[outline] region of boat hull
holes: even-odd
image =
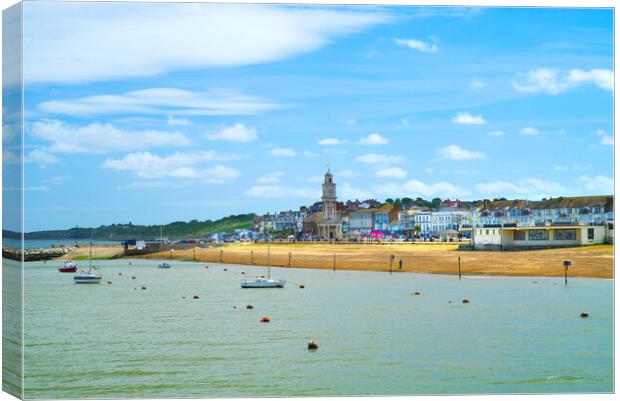
[[[99,284],[101,280],[101,276],[94,277],[96,276],[77,276],[75,277],[74,278],[74,282],[77,284]]]
[[[75,273],[77,271],[77,267],[71,267],[69,268],[58,268],[59,272],[64,273]]]
[[[286,281],[282,280],[259,280],[255,281],[250,281],[242,282],[241,285],[242,288],[284,288]]]

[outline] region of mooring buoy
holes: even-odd
[[[270,318],[266,316],[264,317],[259,321],[262,323],[266,323],[270,322]]]
[[[463,303],[465,304],[471,302],[467,299],[463,299],[462,302]]]
[[[586,312],[582,312],[580,315],[580,317],[584,318],[588,318],[589,316],[590,315]]]
[[[146,290],[147,288],[148,287],[143,285],[141,288],[142,290]]]
[[[199,296],[198,295],[194,295],[193,298],[194,299],[199,299]]]
[[[252,309],[255,307],[251,304],[248,304],[246,307],[246,309]]]
[[[317,343],[314,341],[310,341],[308,344],[308,349],[310,350],[314,350],[318,349],[318,343]]]

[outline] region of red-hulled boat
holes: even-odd
[[[75,273],[77,270],[77,266],[74,262],[70,261],[65,261],[63,267],[60,267],[58,270],[63,273]]]

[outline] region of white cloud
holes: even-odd
[[[459,112],[452,120],[455,124],[472,125],[482,125],[486,124],[486,120],[480,115],[472,115],[467,112]]]
[[[543,180],[535,178],[526,178],[516,182],[498,181],[476,184],[475,186],[482,195],[491,197],[502,196],[508,196],[513,195],[517,197],[522,197],[530,195],[540,196],[541,195],[548,196],[560,194],[566,190],[561,185],[556,182]]]
[[[538,135],[540,132],[537,128],[533,127],[524,127],[521,131],[522,134],[524,135],[531,136]]]
[[[428,184],[417,180],[411,180],[401,184],[389,183],[389,184],[378,186],[374,188],[375,192],[378,196],[385,196],[396,197],[411,196],[415,197],[419,196],[426,197],[462,197],[470,195],[470,191],[447,182],[440,182]]]
[[[70,180],[72,177],[69,175],[63,175],[61,176],[56,176],[48,178],[42,179],[41,182],[48,183],[52,183],[54,184],[61,183],[65,181]]]
[[[207,139],[212,140],[221,140],[233,142],[244,143],[253,141],[257,139],[257,135],[254,128],[249,128],[242,124],[236,123],[235,125],[223,128],[216,132],[206,134]]]
[[[128,151],[159,147],[176,147],[189,145],[189,140],[182,134],[177,132],[157,131],[152,130],[142,131],[134,131],[124,130],[107,123],[105,124],[95,123],[85,126],[76,126],[67,124],[57,120],[44,120],[33,123],[30,128],[32,135],[50,142],[49,151],[60,153],[104,153],[116,151]]]
[[[389,21],[391,17],[384,12],[318,8],[297,6],[214,4],[130,4],[80,3],[44,4],[29,5],[24,15],[24,41],[28,43],[24,57],[24,79],[29,82],[78,82],[154,75],[179,70],[252,65],[277,61],[317,50],[339,37],[356,33],[368,27]]]
[[[390,167],[392,168],[387,168],[379,170],[375,173],[376,176],[381,177],[386,177],[400,179],[406,178],[407,174],[408,173],[404,170],[398,167]]]
[[[276,156],[293,157],[297,155],[297,151],[295,149],[289,148],[275,148],[270,151],[271,155]]]
[[[356,174],[354,171],[347,169],[339,172],[335,173],[335,176],[340,177],[347,178],[351,178],[357,176],[357,172]]]
[[[168,116],[167,123],[167,125],[172,126],[186,126],[190,125],[189,120],[182,118],[176,118],[172,116]]]
[[[195,165],[216,160],[221,160],[224,158],[218,156],[213,152],[179,153],[179,152],[166,156],[161,156],[155,155],[149,152],[137,152],[125,155],[122,159],[107,159],[102,166],[104,168],[123,171],[129,171],[142,178],[157,178],[170,177],[196,179],[203,180],[209,183],[223,183],[239,176],[239,170],[221,165],[217,165],[209,168],[200,168]]]
[[[275,172],[263,176],[258,179],[257,182],[261,184],[269,184],[276,183],[280,182],[281,179],[284,174],[283,172]]]
[[[317,144],[322,145],[337,145],[345,143],[345,141],[335,138],[325,138],[318,141],[317,140]]]
[[[401,163],[405,161],[405,157],[402,156],[386,155],[371,153],[363,155],[356,158],[356,161],[359,162],[369,164],[379,164],[383,163],[384,164]]]
[[[474,90],[478,90],[486,87],[488,85],[483,81],[478,79],[474,79],[471,81],[470,88]]]
[[[54,164],[59,162],[61,160],[53,154],[51,154],[44,149],[36,148],[28,153],[28,154],[24,156],[24,163],[29,163],[42,165],[49,164]]]
[[[338,193],[337,194],[339,198],[344,200],[363,199],[367,199],[371,198],[376,197],[375,193],[369,190],[361,188],[354,187],[348,183],[344,183],[339,185],[337,189]]]
[[[64,99],[45,101],[39,104],[38,108],[39,112],[75,116],[88,116],[110,114],[122,114],[133,113],[155,115],[184,115],[201,116],[224,115],[255,115],[267,111],[287,107],[286,105],[278,104],[265,99],[249,95],[233,90],[220,89],[209,92],[199,92],[175,88],[150,88],[113,95],[109,94],[97,95],[74,99]],[[186,120],[168,118],[169,125],[178,125]]]
[[[236,169],[232,168],[222,165],[217,165],[212,167],[200,170],[199,171],[199,178],[204,179],[206,183],[217,184],[223,184],[240,176],[240,172]]]
[[[556,165],[553,167],[554,171],[569,171],[567,170],[580,171],[589,169],[593,166],[590,164],[585,165],[579,164],[574,164],[571,166],[566,166]]]
[[[421,51],[427,53],[434,53],[440,50],[437,45],[433,43],[431,44],[421,41],[414,39],[401,39],[399,38],[394,40],[397,45]]]
[[[451,145],[444,147],[437,150],[438,156],[443,159],[462,160],[468,160],[485,159],[486,157],[484,153],[480,152],[467,150],[462,148],[458,145]]]
[[[357,121],[354,119],[346,119],[348,120],[344,120],[344,123],[348,125],[355,125]]]
[[[493,131],[489,131],[487,135],[491,137],[498,137],[505,136],[505,132],[501,130],[497,130]]]
[[[371,133],[371,134],[365,137],[360,138],[360,144],[367,145],[376,145],[387,144],[388,140],[382,136],[377,133]]]
[[[600,137],[600,144],[605,145],[613,146],[614,144],[614,138],[613,136],[608,134],[606,131],[600,129],[596,131],[596,135]]]
[[[518,80],[512,80],[511,83],[514,89],[520,92],[533,93],[545,93],[555,95],[568,90],[587,84],[593,84],[604,90],[613,91],[613,71],[605,69],[593,69],[588,71],[577,69],[573,69],[567,72],[558,69],[544,68],[539,68],[520,75]]]
[[[595,191],[599,194],[613,194],[614,190],[614,179],[604,176],[600,175],[598,176],[582,176],[578,179],[586,189],[590,191]]]
[[[259,198],[302,198],[310,200],[318,199],[320,196],[320,190],[316,189],[299,188],[276,185],[257,185],[251,187],[245,191],[245,195],[252,197]]]

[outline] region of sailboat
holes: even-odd
[[[246,280],[241,283],[241,288],[283,288],[287,280],[275,280],[271,279],[270,274],[271,269],[270,258],[269,233],[268,231],[267,236],[268,258],[268,274],[267,278],[258,278],[254,280]]]
[[[172,266],[168,263],[164,261],[165,262],[161,262],[158,266],[160,268],[168,269]],[[163,245],[163,229],[161,225],[160,228],[160,253]]]
[[[78,275],[74,276],[74,282],[77,284],[99,284],[101,280],[102,276],[92,270],[97,270],[97,268],[93,265],[92,261],[93,247],[92,238],[91,240],[90,249],[89,268],[88,272],[81,271]]]

